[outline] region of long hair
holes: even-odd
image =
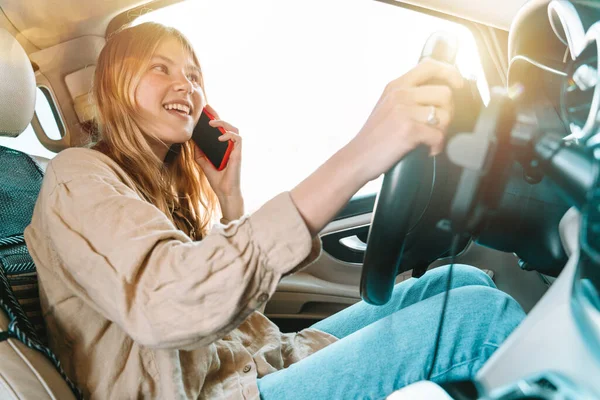
[[[189,40],[178,30],[155,23],[148,22],[134,27],[123,29],[109,38],[99,57],[96,68],[92,92],[99,133],[99,140],[92,148],[102,152],[119,164],[135,183],[137,189],[145,199],[165,213],[177,227],[194,239],[204,236],[218,207],[218,201],[203,172],[194,159],[194,150],[191,142],[173,145],[168,154],[166,162],[155,155],[150,146],[149,141],[158,139],[147,137],[136,122],[139,115],[134,92],[148,67],[152,56],[161,41],[170,37],[176,38],[190,55],[199,69],[200,64]],[[202,76],[200,76],[200,87],[204,90]]]

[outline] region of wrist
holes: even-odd
[[[217,195],[220,206],[222,213],[223,218],[227,220],[236,220],[243,216],[244,212],[244,201],[241,192],[240,193],[225,195]]]
[[[234,191],[226,194],[222,193],[214,193],[216,194],[219,201],[223,201],[224,202],[238,200],[236,199],[242,198],[242,195],[241,190],[236,190]]]

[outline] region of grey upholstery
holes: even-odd
[[[5,29],[0,28],[0,135],[4,136],[15,137],[22,133],[32,120],[35,108],[36,90],[35,76],[31,64],[27,55],[16,39]]]

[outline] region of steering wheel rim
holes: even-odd
[[[460,177],[459,167],[449,161],[447,155],[441,154],[435,157],[430,157],[428,147],[421,145],[407,155],[385,174],[382,186],[377,196],[363,264],[360,288],[362,300],[374,305],[383,305],[390,299],[398,272],[426,265],[448,253],[452,240],[450,232],[437,229],[439,221],[448,217],[449,207]],[[447,130],[448,134],[472,131],[483,105],[476,82],[467,79],[462,88],[453,90],[454,103],[462,106],[461,113],[455,113],[454,119]],[[425,43],[421,58],[427,56],[453,65],[457,51],[457,39],[436,32]],[[459,247],[464,249],[471,238],[464,238]],[[421,233],[426,230],[431,239],[422,240]]]
[[[433,192],[435,173],[435,158],[429,156],[429,149],[424,146],[419,146],[400,161],[384,175],[383,183],[376,200],[373,219],[369,233],[367,248],[363,264],[360,289],[363,300],[374,305],[382,305],[389,301],[405,247],[407,236],[428,207]],[[419,203],[424,206],[415,210]]]

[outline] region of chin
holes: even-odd
[[[191,139],[192,135],[191,131],[190,133],[178,134],[170,135],[165,142],[172,144],[181,144],[185,143]]]

